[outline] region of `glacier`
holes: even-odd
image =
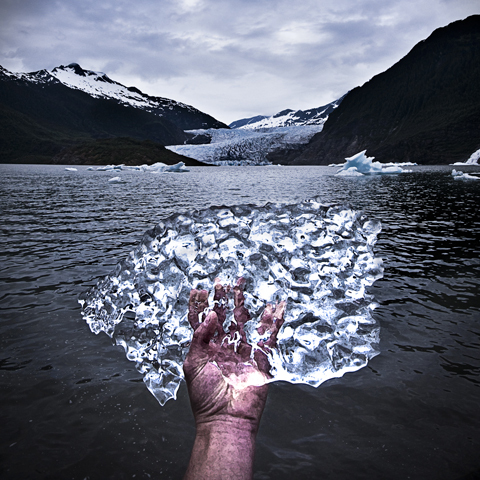
[[[266,156],[277,149],[294,148],[298,145],[307,144],[314,135],[322,130],[324,124],[316,125],[293,126],[255,129],[218,129],[190,130],[186,133],[208,135],[212,140],[209,144],[189,145],[174,145],[165,147],[174,152],[206,163],[224,166],[231,165],[241,166],[254,165],[271,165]]]
[[[83,317],[94,334],[104,332],[125,349],[127,358],[134,362],[147,387],[161,405],[174,398],[183,379],[183,365],[193,333],[187,318],[190,289],[205,289],[212,292],[209,304],[213,304],[213,286],[216,277],[224,284],[234,284],[239,277],[245,278],[245,305],[252,316],[245,329],[249,343],[254,346],[258,340],[257,323],[266,304],[285,300],[287,304],[284,324],[278,335],[278,347],[269,354],[271,381],[283,380],[292,383],[302,383],[317,387],[327,380],[364,367],[370,359],[377,355],[380,329],[371,313],[376,305],[367,288],[384,275],[382,260],[374,255],[373,249],[381,228],[380,221],[367,219],[363,213],[344,206],[323,206],[317,198],[296,204],[277,204],[213,207],[203,210],[179,213],[167,218],[146,233],[137,248],[117,264],[113,272],[79,297]]]

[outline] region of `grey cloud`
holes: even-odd
[[[190,103],[226,121],[231,121],[242,115],[271,114],[286,108],[309,108],[328,102],[386,69],[407,53],[414,45],[438,27],[477,12],[473,1],[467,0],[448,1],[338,0],[305,0],[301,2],[282,0],[173,0],[102,1],[86,0],[77,3],[67,0],[4,0],[0,5],[0,63],[7,68],[31,71],[76,61],[86,68],[101,70],[122,83],[139,84],[148,93],[165,96]]]

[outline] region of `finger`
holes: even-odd
[[[263,350],[257,349],[254,354],[254,359],[257,364],[259,370],[270,377],[271,377],[270,373],[269,373],[271,368],[267,355]]]
[[[251,318],[249,311],[245,308],[244,304],[245,302],[244,293],[243,293],[246,281],[241,276],[237,282],[236,286],[234,288],[234,316],[236,323],[235,330],[239,331],[242,337],[242,340],[246,340],[245,333],[244,335],[243,327]]]
[[[200,290],[192,289],[190,293],[189,302],[188,320],[191,326],[195,331],[198,327],[203,319],[205,314],[203,313],[208,306],[208,292],[205,290]]]
[[[243,277],[241,277],[237,280],[237,284],[234,288],[234,304],[235,308],[244,306],[244,296],[243,292],[245,287],[246,281]]]
[[[227,298],[227,294],[223,285],[220,284],[220,280],[216,277],[214,288],[215,288],[214,295],[214,304],[213,311],[217,314],[218,320],[218,324],[219,322],[222,326],[225,321],[226,317],[227,305],[228,301]]]
[[[214,335],[217,328],[218,320],[216,313],[212,311],[207,316],[204,322],[200,324],[193,334],[192,343],[192,347],[203,347],[209,344]]]
[[[260,325],[257,329],[258,333],[262,335],[267,331],[271,329],[273,322],[273,315],[274,309],[272,305],[271,304],[267,304],[263,313],[262,314],[260,321]]]
[[[271,348],[276,347],[278,333],[284,322],[284,316],[286,308],[286,302],[282,300],[276,307],[273,313],[273,321],[272,330],[271,334],[269,338],[265,343],[265,345]]]

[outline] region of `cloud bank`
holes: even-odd
[[[146,93],[174,99],[192,105],[226,123],[241,118],[260,114],[269,115],[286,108],[307,109],[328,103],[396,63],[417,43],[437,28],[480,11],[477,0],[305,0],[298,2],[283,0],[140,0],[134,2],[121,0],[72,2],[67,0],[3,0],[0,6],[0,64],[12,71],[32,71],[77,62],[84,68],[104,72],[112,78],[128,86],[135,85]]]

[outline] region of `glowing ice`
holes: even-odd
[[[245,327],[249,342],[254,345],[260,338],[255,326],[267,302],[287,300],[285,322],[278,336],[278,348],[270,357],[272,379],[317,386],[328,379],[365,366],[368,360],[378,354],[379,328],[371,314],[374,307],[373,298],[366,291],[383,273],[382,260],[375,258],[372,250],[381,227],[379,222],[366,219],[361,213],[344,207],[326,207],[314,200],[294,205],[274,204],[258,207],[251,205],[209,209],[170,217],[145,234],[139,246],[107,276],[81,298],[84,318],[94,333],[104,332],[125,348],[128,359],[134,361],[148,388],[162,405],[170,398],[174,398],[183,377],[182,365],[188,351],[192,333],[187,317],[189,293],[192,288],[205,288],[213,293],[214,278],[220,277],[222,283],[233,284],[241,275],[246,279],[245,304],[253,318]]]
[[[337,171],[336,175],[343,176],[359,176],[377,174],[392,174],[410,172],[410,171],[402,169],[400,166],[391,164],[385,165],[379,162],[373,162],[374,157],[367,157],[365,154],[367,150],[364,150],[351,157],[346,158],[346,163]]]

